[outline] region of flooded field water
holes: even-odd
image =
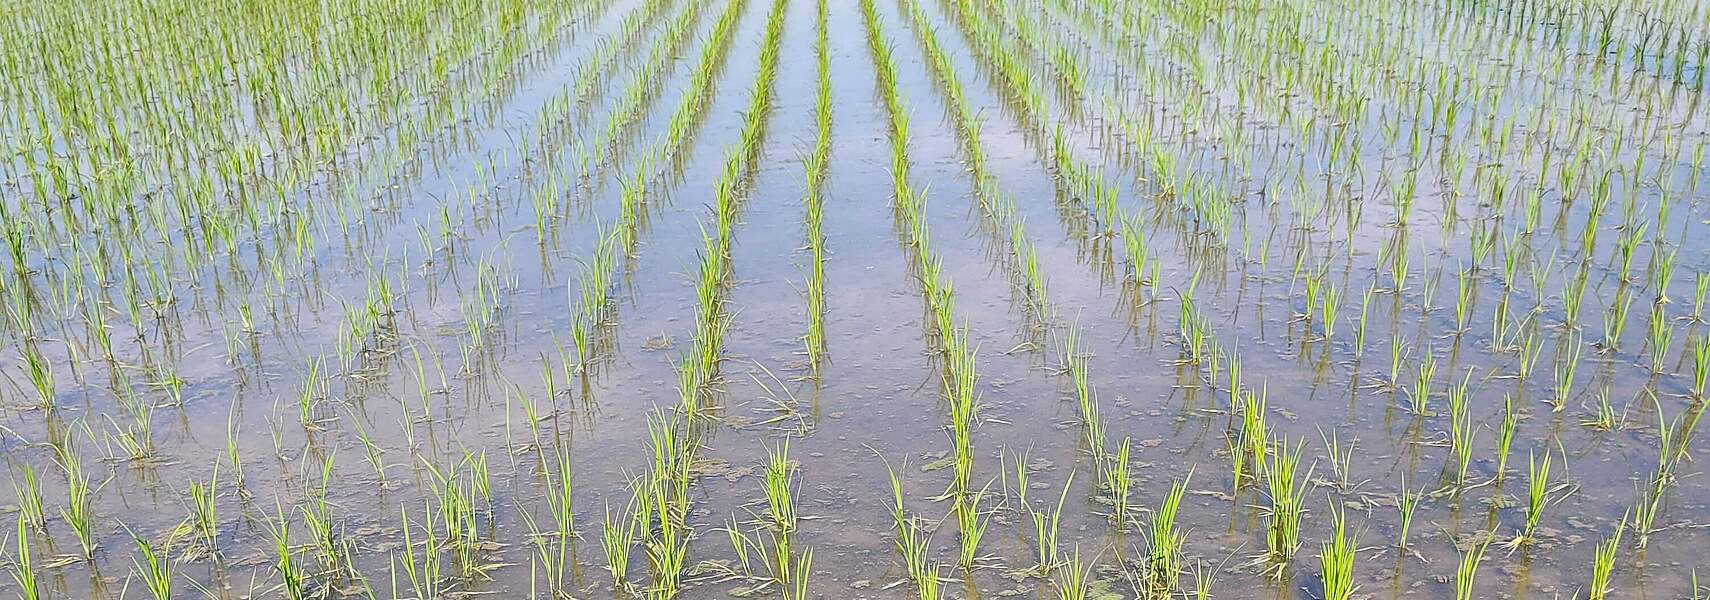
[[[59,3],[0,1],[1,210],[0,447],[5,463],[2,594],[24,598],[1312,598],[1706,598],[1695,573],[1710,542],[1706,479],[1693,449],[1710,377],[1710,194],[1703,188],[1710,6],[1682,1],[1012,0],[505,0]]]

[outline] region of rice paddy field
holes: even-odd
[[[0,457],[0,596],[34,599],[643,598],[999,599],[1710,598],[1696,576],[1710,545],[1710,483],[1694,449],[1710,391],[1710,190],[1705,190],[1710,4],[1689,0],[390,0],[0,1]]]

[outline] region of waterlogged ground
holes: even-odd
[[[1684,2],[1438,2],[1055,0],[639,0],[254,3],[145,0],[98,5],[0,1],[4,326],[0,330],[0,445],[7,463],[4,594],[33,598],[608,598],[1348,598],[1518,598],[1701,598],[1694,574],[1710,541],[1706,480],[1693,448],[1710,373],[1704,89],[1710,10]]]

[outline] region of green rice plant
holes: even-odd
[[[1486,537],[1479,541],[1466,545],[1461,554],[1455,579],[1455,600],[1471,600],[1475,598],[1474,585],[1479,565],[1490,543],[1490,538]]]
[[[564,593],[564,563],[567,558],[568,543],[558,543],[555,548],[548,545],[548,540],[553,538],[552,534],[542,531],[532,514],[526,510],[519,510],[518,515],[528,530],[527,540],[533,551],[530,557],[531,563],[531,586],[536,570],[540,571],[546,581],[551,594],[556,597]]]
[[[928,565],[924,564],[910,573],[916,584],[917,596],[919,600],[938,600],[941,596],[940,587],[941,583],[940,574],[941,568],[935,564]]]
[[[1354,487],[1352,480],[1352,473],[1353,459],[1356,454],[1357,440],[1351,440],[1345,448],[1339,443],[1337,434],[1333,428],[1327,437],[1321,429],[1320,436],[1325,446],[1336,489],[1346,491]]]
[[[1097,557],[1083,563],[1077,547],[1072,554],[1065,555],[1061,561],[1062,568],[1055,570],[1052,581],[1058,600],[1086,600],[1091,597],[1093,586],[1093,572],[1097,565]]]
[[[133,563],[148,592],[154,600],[171,600],[174,574],[173,562],[170,556],[170,541],[167,547],[158,549],[132,532],[132,537],[137,547],[140,560],[133,556]]]
[[[16,552],[8,566],[9,574],[17,587],[20,600],[41,600],[43,596],[40,582],[37,577],[36,567],[30,548],[28,532],[32,526],[21,513],[17,523]]]
[[[93,559],[96,546],[94,520],[91,498],[94,489],[81,461],[74,452],[64,452],[57,461],[67,480],[66,505],[60,509],[60,517],[71,529],[81,548],[85,559]]]
[[[1673,319],[1667,316],[1659,304],[1650,312],[1647,345],[1649,349],[1650,365],[1652,373],[1662,373],[1669,353],[1672,349],[1674,332],[1672,325]]]
[[[1192,477],[1192,469],[1183,479],[1173,482],[1170,490],[1149,524],[1146,533],[1149,544],[1143,571],[1142,585],[1148,597],[1168,597],[1179,591],[1179,578],[1183,569],[1185,536],[1176,526],[1177,517],[1181,503]]]
[[[937,566],[929,564],[927,555],[930,539],[904,507],[903,480],[896,470],[886,461],[892,496],[889,508],[895,535],[894,544],[903,560],[905,569],[920,588],[925,588],[928,584],[922,579],[933,579],[932,585],[935,590]]]
[[[1273,448],[1265,465],[1266,494],[1268,498],[1265,560],[1272,565],[1272,575],[1280,575],[1301,545],[1300,530],[1304,509],[1302,503],[1303,493],[1297,471],[1304,442],[1295,444],[1291,452],[1289,442],[1285,439],[1279,439],[1272,443]],[[1311,466],[1303,479],[1311,480]]]
[[[1345,513],[1341,507],[1332,502],[1330,508],[1332,520],[1332,536],[1330,540],[1323,543],[1319,554],[1324,600],[1350,600],[1356,589],[1353,580],[1353,573],[1357,552],[1357,534],[1351,536],[1347,533]]]
[[[1558,348],[1558,358],[1554,367],[1554,382],[1553,393],[1549,401],[1555,412],[1559,412],[1565,408],[1566,402],[1571,396],[1572,388],[1575,375],[1580,363],[1582,347],[1575,335],[1563,341],[1566,349]],[[1570,352],[1566,356],[1562,356],[1563,351]]]
[[[1104,487],[1110,498],[1112,509],[1111,520],[1119,530],[1126,529],[1132,517],[1132,508],[1130,502],[1132,483],[1132,474],[1129,463],[1131,439],[1125,437],[1115,455],[1107,459],[1105,467],[1100,470],[1105,480]]]
[[[1404,475],[1401,482],[1401,488],[1397,495],[1396,503],[1400,516],[1400,529],[1396,545],[1400,548],[1407,548],[1408,535],[1418,507],[1423,497],[1423,490],[1409,491]]]
[[[189,484],[188,493],[190,500],[191,516],[190,520],[194,529],[201,537],[207,548],[213,551],[217,548],[217,538],[219,530],[216,498],[218,494],[219,469],[217,460],[210,479],[207,483],[194,481]]]
[[[956,516],[959,534],[959,542],[958,565],[965,571],[972,571],[979,559],[979,546],[990,523],[990,515],[981,509],[980,504],[990,487],[989,481],[985,487],[968,496],[956,499],[953,511]]]
[[[1462,381],[1449,389],[1448,400],[1450,406],[1451,426],[1450,442],[1455,461],[1456,485],[1465,485],[1472,458],[1476,431],[1471,421],[1467,396],[1473,370],[1469,369]]]
[[[18,504],[19,519],[39,532],[46,528],[46,514],[39,480],[32,466],[19,462],[17,470],[12,473],[10,477],[15,499]]]
[[[1597,545],[1595,552],[1592,574],[1588,596],[1589,600],[1605,600],[1613,592],[1612,579],[1614,568],[1614,564],[1626,526],[1626,515],[1624,515],[1617,527],[1615,532]]]
[[[802,552],[796,562],[792,575],[792,582],[782,589],[783,600],[810,600],[810,586],[813,555],[813,549],[809,548]]]
[[[1419,365],[1416,372],[1416,376],[1409,395],[1410,408],[1415,415],[1429,415],[1429,397],[1431,393],[1431,386],[1437,368],[1436,359],[1432,350],[1428,346],[1421,354]]]
[[[1257,395],[1249,393],[1244,395],[1240,410],[1242,420],[1240,425],[1239,446],[1235,453],[1238,456],[1245,455],[1245,460],[1237,458],[1236,471],[1236,485],[1239,486],[1243,468],[1242,463],[1250,460],[1253,472],[1250,476],[1256,480],[1265,467],[1266,455],[1269,450],[1270,433],[1266,418],[1266,412],[1268,408],[1268,389],[1262,388]]]
[[[1540,463],[1533,454],[1529,453],[1528,464],[1528,493],[1525,506],[1525,527],[1516,539],[1515,544],[1523,544],[1531,541],[1545,509],[1551,501],[1550,496],[1551,487],[1549,482],[1551,467],[1551,456],[1547,451]]]
[[[1666,479],[1653,477],[1650,486],[1645,486],[1635,481],[1634,485],[1636,498],[1635,503],[1630,510],[1632,526],[1636,537],[1635,548],[1643,549],[1648,545],[1649,535],[1656,531],[1655,523],[1662,510],[1668,484]]]
[[[1369,284],[1362,297],[1360,314],[1355,332],[1354,351],[1356,360],[1360,359],[1363,355],[1367,333],[1369,311],[1371,306],[1372,300],[1376,293],[1376,282]]]
[[[1610,401],[1611,389],[1605,385],[1594,394],[1595,404],[1592,415],[1580,421],[1581,425],[1601,431],[1608,431],[1617,428],[1617,417]]]
[[[1034,534],[1037,564],[1034,568],[1034,572],[1042,576],[1047,575],[1059,566],[1059,527],[1068,492],[1072,485],[1075,473],[1071,470],[1055,509],[1038,511],[1029,509],[1028,513],[1031,518],[1032,528]]]
[[[404,538],[402,548],[392,556],[394,567],[401,566],[416,597],[424,599],[440,597],[444,580],[441,571],[440,542],[434,517],[436,512],[430,507],[424,507],[424,519],[420,529],[425,537],[418,546],[408,509],[400,507],[400,520]],[[286,578],[288,590],[294,589],[301,590],[301,573],[290,575],[293,571],[300,568],[293,565],[285,529],[285,525],[282,521],[275,535],[279,558],[276,566]],[[300,591],[290,594],[294,598],[301,598]]]
[[[1467,331],[1468,321],[1471,315],[1471,303],[1476,294],[1476,288],[1473,284],[1474,280],[1468,276],[1470,271],[1463,269],[1458,271],[1459,285],[1454,317],[1457,334]]]
[[[1634,295],[1619,288],[1616,296],[1606,308],[1603,314],[1603,322],[1604,338],[1601,345],[1604,349],[1619,349],[1621,336],[1628,322],[1628,312],[1634,299]]]
[[[555,528],[554,532],[561,542],[567,543],[570,538],[576,535],[576,523],[572,500],[574,488],[572,478],[571,458],[569,448],[562,445],[557,452],[557,469],[548,471],[549,477],[546,497],[548,506]],[[488,493],[489,505],[490,511],[490,493]]]
[[[1693,366],[1691,389],[1691,397],[1699,402],[1706,399],[1706,386],[1710,381],[1710,334],[1698,338],[1692,345],[1693,352],[1692,356]]]
[[[601,544],[606,563],[606,568],[612,577],[614,587],[618,589],[626,589],[628,585],[626,579],[627,571],[630,561],[630,553],[637,535],[638,519],[630,517],[627,510],[620,512],[615,519],[608,503],[605,510],[602,528]],[[639,498],[639,488],[636,496],[631,498],[630,504],[633,508]]]
[[[53,409],[56,405],[56,388],[51,363],[41,353],[34,344],[25,344],[23,355],[28,379],[37,396],[37,403],[35,408],[44,409]]]
[[[1504,410],[1502,420],[1498,430],[1497,449],[1497,465],[1494,480],[1500,482],[1505,478],[1506,470],[1517,428],[1518,416],[1515,412],[1512,394],[1504,394]]]
[[[1409,351],[1405,341],[1399,336],[1393,336],[1391,340],[1391,357],[1389,378],[1383,385],[1392,390],[1397,389],[1402,385],[1399,376],[1401,367]]]
[[[768,458],[764,472],[764,485],[770,526],[780,533],[786,535],[796,530],[797,518],[795,500],[795,491],[798,486],[795,475],[795,465],[789,457],[789,446],[787,441],[768,450]]]

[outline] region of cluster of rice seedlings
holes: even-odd
[[[45,508],[40,481],[33,467],[27,464],[21,464],[9,474],[15,498],[18,505],[18,515],[21,522],[38,531],[43,530],[47,525]]]
[[[1551,497],[1554,490],[1550,483],[1552,459],[1550,454],[1546,451],[1541,462],[1531,453],[1528,457],[1528,480],[1524,509],[1525,527],[1507,544],[1512,547],[1530,543],[1548,505],[1557,500]]]
[[[193,530],[210,551],[217,551],[217,539],[219,535],[219,523],[217,499],[219,492],[219,468],[216,462],[209,480],[205,483],[201,482],[190,482],[188,489],[190,504],[190,516],[189,521]]]
[[[1057,600],[1086,600],[1092,597],[1093,573],[1097,566],[1097,556],[1090,560],[1082,561],[1078,546],[1071,554],[1065,555],[1059,568],[1054,571],[1052,582]]]
[[[1399,514],[1399,521],[1400,525],[1396,545],[1400,548],[1407,548],[1409,535],[1416,512],[1424,496],[1423,490],[1409,491],[1405,479],[1403,477],[1396,500],[1396,504]]]

